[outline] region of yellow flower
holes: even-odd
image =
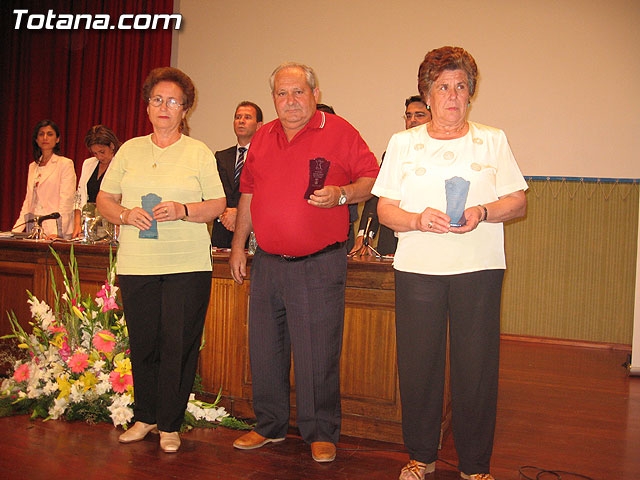
[[[67,398],[70,394],[71,389],[72,385],[68,380],[68,379],[67,375],[63,377],[59,377],[56,379],[60,393],[57,398],[59,399],[63,398]]]
[[[78,379],[78,381],[81,381],[84,386],[83,392],[86,392],[94,387],[98,382],[98,380],[93,373],[89,372],[87,372]]]
[[[18,348],[27,349],[30,347],[28,345],[24,343],[20,343],[19,345],[18,343]]]
[[[50,342],[58,348],[61,349],[63,346],[64,337],[63,333],[59,333],[55,335],[55,337]]]
[[[113,335],[110,335],[102,333],[103,332],[98,332],[97,335],[104,340],[110,342],[115,342],[115,339]]]
[[[84,317],[83,313],[74,305],[72,305],[71,309],[79,319],[83,319]]]
[[[122,360],[115,360],[116,368],[113,370],[123,375],[131,374],[131,362],[129,358],[125,358]]]

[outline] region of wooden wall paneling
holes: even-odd
[[[245,287],[235,285],[233,281],[228,279],[213,278],[210,304],[207,314],[204,334],[205,344],[200,356],[200,371],[204,388],[211,393],[217,393],[222,387],[222,394],[231,398],[237,396],[242,390],[242,374],[244,367],[244,333],[237,326],[243,323],[237,319],[246,315],[246,305],[243,309],[242,292]]]
[[[356,404],[362,399],[379,403],[381,408],[387,408],[396,405],[398,399],[397,384],[397,375],[386,376],[380,374],[397,371],[394,316],[392,312],[347,308],[345,314],[345,320],[341,366],[341,389],[344,401],[351,400],[356,408]]]
[[[0,336],[12,333],[8,318],[8,312],[13,311],[20,324],[25,330],[29,331],[31,318],[30,306],[27,302],[28,298],[26,291],[28,290],[40,300],[45,300],[46,285],[45,266],[36,264],[4,261],[0,261]]]

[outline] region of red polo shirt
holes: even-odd
[[[309,181],[309,160],[320,157],[324,158],[330,162],[325,184],[341,186],[351,183],[362,177],[376,177],[379,170],[375,157],[356,129],[340,117],[318,111],[289,143],[278,118],[260,128],[253,137],[241,177],[240,192],[253,194],[251,205],[252,222],[258,245],[266,252],[279,255],[301,256],[311,254],[333,243],[345,241],[348,235],[348,209],[346,205],[326,209],[309,205],[304,197]]]

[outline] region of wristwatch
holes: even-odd
[[[341,194],[338,200],[338,205],[340,206],[346,204],[347,200],[347,198],[346,193],[343,187],[340,187],[340,190]]]

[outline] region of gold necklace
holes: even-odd
[[[150,138],[151,140],[151,151],[153,164],[152,162],[152,168],[156,169],[157,165],[156,152],[154,146],[155,145],[157,146],[153,139],[154,134],[152,133]]]

